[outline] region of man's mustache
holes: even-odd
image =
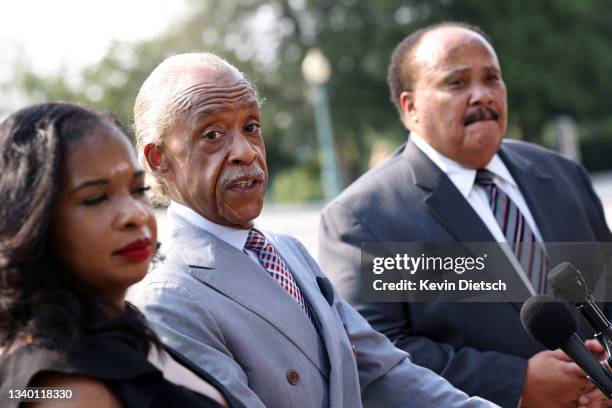
[[[227,188],[240,181],[251,179],[259,182],[263,182],[265,178],[265,172],[258,164],[253,164],[248,166],[241,166],[233,167],[223,171],[220,180],[221,185]]]
[[[479,121],[488,120],[493,120],[498,121],[499,115],[497,112],[490,108],[482,106],[479,106],[474,108],[468,113],[464,119],[464,126],[467,126],[471,124]]]

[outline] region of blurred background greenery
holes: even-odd
[[[301,63],[308,49],[317,46],[331,63],[332,75],[326,86],[330,102],[338,166],[344,187],[407,139],[388,96],[386,74],[390,54],[397,43],[413,30],[427,24],[447,20],[463,21],[480,26],[489,34],[500,59],[509,97],[509,137],[524,139],[556,148],[551,119],[567,114],[576,121],[583,162],[590,171],[612,169],[612,8],[606,0],[527,0],[505,1],[457,0],[228,0],[216,1],[186,0],[183,14],[153,39],[115,42],[100,61],[73,72],[40,73],[31,69],[26,58],[13,58],[14,75],[0,86],[4,93],[18,94],[22,104],[52,100],[84,102],[115,113],[130,125],[132,121],[132,105],[139,87],[147,75],[166,56],[185,51],[204,50],[216,52],[247,73],[265,99],[262,109],[262,119],[270,172],[269,200],[279,202],[302,202],[322,199],[319,153],[308,89],[301,72]],[[19,107],[0,105],[0,118]]]

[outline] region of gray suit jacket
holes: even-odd
[[[167,219],[171,233],[170,241],[164,244],[165,257],[132,292],[131,300],[142,310],[164,342],[179,351],[216,377],[232,394],[248,407],[339,407],[355,408],[363,406],[378,407],[466,407],[491,406],[488,402],[466,396],[429,370],[412,364],[407,354],[392,346],[386,337],[374,331],[356,311],[342,300],[300,243],[288,236],[266,234],[288,265],[308,302],[316,319],[316,328],[293,299],[249,256],[201,229],[169,210]]]
[[[521,303],[366,303],[360,299],[360,251],[362,242],[486,242],[495,241],[486,226],[446,175],[413,142],[408,142],[383,164],[367,173],[351,185],[323,211],[319,240],[321,265],[344,298],[356,307],[377,330],[387,335],[398,347],[411,353],[414,362],[441,374],[457,387],[472,395],[479,395],[505,407],[516,408],[521,394],[528,358],[545,348],[526,333],[521,324],[519,315]],[[505,141],[499,154],[521,189],[545,242],[608,242],[611,238],[600,203],[583,168],[556,153],[523,142]],[[581,317],[577,316],[580,336],[591,337],[593,332]],[[520,281],[517,276],[493,276],[492,280],[500,279]],[[551,267],[565,259],[550,259]],[[511,268],[490,271],[500,275]],[[525,299],[530,295],[523,286]],[[591,269],[600,272],[602,267]]]

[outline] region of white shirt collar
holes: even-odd
[[[247,241],[249,230],[233,228],[215,223],[202,216],[190,208],[176,202],[172,201],[171,202],[169,209],[186,219],[190,223],[208,232],[232,246],[242,251]]]
[[[475,169],[468,168],[438,152],[416,133],[411,131],[410,138],[420,150],[434,162],[449,178],[465,198],[469,195],[474,185],[476,173]],[[517,188],[517,185],[507,168],[497,153],[496,153],[491,160],[484,168],[488,170],[495,175],[498,181],[506,182]]]

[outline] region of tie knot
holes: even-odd
[[[479,169],[476,173],[475,184],[477,184],[483,186],[489,186],[494,185],[494,174],[489,171],[485,169]]]
[[[254,250],[252,251],[258,252],[263,249],[266,244],[266,240],[262,233],[257,230],[253,228],[249,232],[246,244],[245,245],[245,249]]]

